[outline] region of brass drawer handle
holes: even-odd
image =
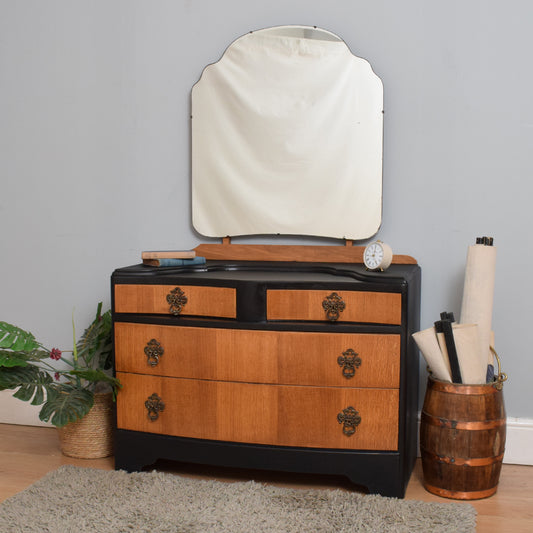
[[[322,306],[326,313],[326,318],[331,321],[335,321],[339,319],[341,312],[345,310],[346,305],[341,296],[340,296],[335,292],[333,292],[322,301]]]
[[[342,369],[342,373],[345,378],[350,379],[355,375],[356,369],[360,367],[362,363],[362,361],[358,354],[351,348],[343,352],[342,356],[339,356],[337,360],[339,366],[343,367]]]
[[[159,413],[165,409],[165,405],[161,398],[154,392],[145,402],[145,406],[148,412],[148,417],[151,421],[155,421],[159,418]]]
[[[347,436],[352,436],[355,432],[357,427],[361,422],[361,417],[358,412],[351,405],[337,415],[337,420],[339,424],[343,424],[343,434]]]
[[[176,287],[165,297],[170,307],[169,310],[170,313],[176,316],[180,314],[183,308],[186,304],[188,300],[181,288]]]
[[[151,339],[147,344],[144,349],[144,353],[146,354],[147,358],[147,362],[150,366],[155,367],[159,362],[160,357],[164,354],[164,350],[160,343],[155,339]]]

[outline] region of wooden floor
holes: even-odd
[[[73,459],[63,456],[59,450],[56,428],[49,428],[0,424],[0,502],[27,487],[50,471],[64,464],[68,464],[109,470],[114,468],[113,458],[90,460]],[[477,533],[533,533],[533,467],[504,464],[497,493],[488,499],[469,502],[478,510]],[[162,463],[157,465],[157,469],[195,477],[208,478],[215,478],[221,481],[229,481],[255,479],[256,481],[297,488],[353,488],[343,479],[315,476],[282,474],[253,471],[218,469],[178,464]],[[420,461],[418,461],[409,484],[406,495],[406,499],[447,502],[452,501],[429,494],[422,486],[422,474]]]

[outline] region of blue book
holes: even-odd
[[[151,266],[164,267],[191,266],[202,265],[206,263],[205,257],[200,257],[198,256],[190,259],[166,258],[156,259],[143,259],[143,264]]]

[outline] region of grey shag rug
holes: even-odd
[[[0,531],[12,533],[27,532],[52,533],[102,533],[106,532],[187,533],[225,532],[238,533],[328,533],[349,532],[424,533],[453,532],[470,533],[475,531],[476,511],[469,503],[429,503],[353,493],[339,490],[291,489],[265,485],[253,482],[224,482],[194,479],[158,472],[127,473],[122,471],[108,471],[70,466],[63,466],[48,474],[30,487],[0,504]]]

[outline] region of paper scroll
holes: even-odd
[[[493,364],[493,358],[490,346],[493,303],[495,278],[496,248],[482,244],[477,244],[469,247],[468,251],[460,319],[461,324],[477,324],[479,337],[480,348],[484,352],[487,364]]]
[[[463,383],[474,384],[481,384],[486,382],[487,364],[485,354],[480,348],[477,324],[453,324],[452,327],[455,346]],[[438,333],[433,327],[413,334],[414,339],[432,372],[433,376],[437,379],[444,381],[452,382],[452,377],[444,333]]]
[[[443,355],[441,351],[435,330],[433,327],[413,334],[413,337],[416,343],[424,357],[434,376],[436,378],[443,381],[447,381],[451,382],[451,373],[448,360]]]
[[[479,331],[479,326],[476,324],[454,324],[452,327],[459,364],[463,383],[468,384],[482,384],[486,382],[487,370],[487,360],[486,355],[480,346]]]

